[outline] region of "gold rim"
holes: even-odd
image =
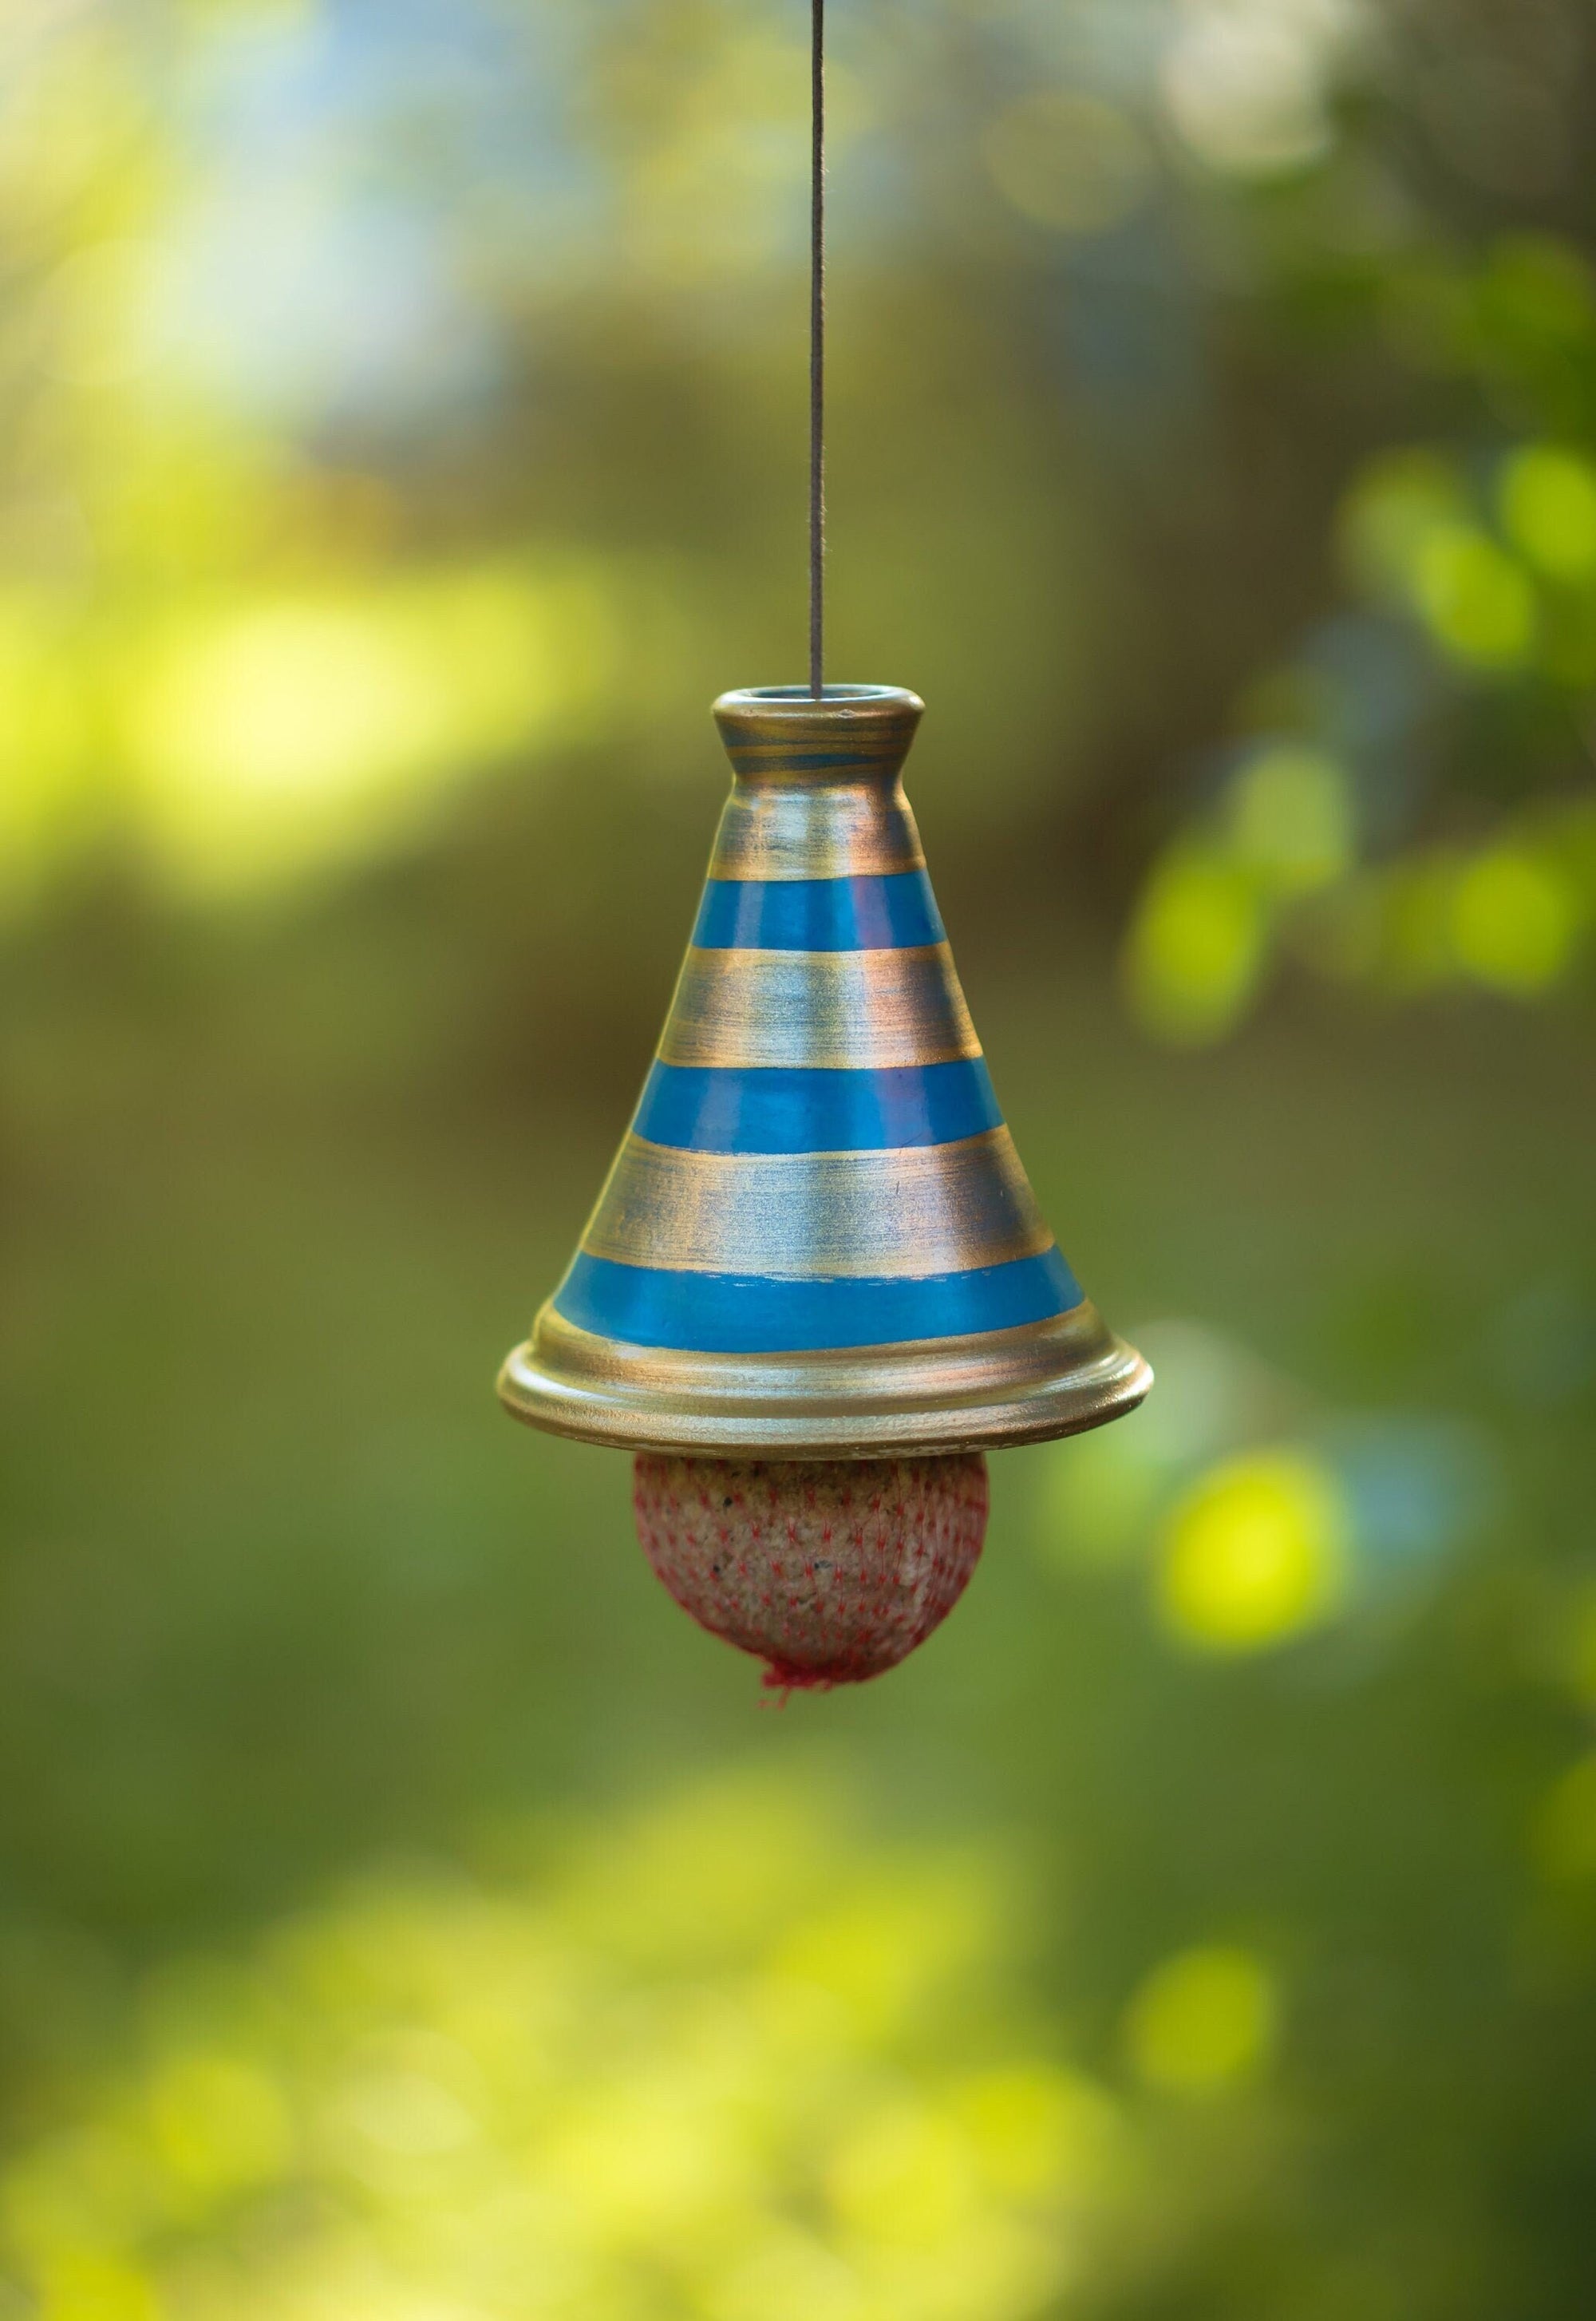
[[[500,1397],[513,1415],[540,1428],[585,1441],[664,1452],[869,1459],[902,1452],[950,1452],[1049,1439],[1103,1424],[1137,1406],[1153,1384],[1151,1369],[1136,1351],[1113,1335],[1088,1300],[1066,1315],[1002,1332],[858,1351],[750,1356],[690,1353],[634,1346],[584,1331],[545,1305],[530,1341],[509,1356],[499,1379]]]

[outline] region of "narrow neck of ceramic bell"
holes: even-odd
[[[899,773],[923,714],[924,705],[912,692],[890,687],[836,686],[816,697],[803,687],[757,688],[726,693],[714,705],[714,716],[737,776],[745,781],[806,784],[871,779],[889,782]]]
[[[732,791],[723,812],[710,867],[712,879],[764,882],[889,876],[921,869],[924,854],[899,776],[924,708],[915,694],[894,687],[836,687],[816,698],[800,687],[728,692],[714,704],[714,715],[735,772]]]

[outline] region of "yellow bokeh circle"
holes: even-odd
[[[1165,1526],[1158,1579],[1160,1607],[1166,1623],[1181,1642],[1216,1652],[1244,1652],[1266,1648],[1318,1623],[1344,1601],[1349,1580],[1351,1525],[1345,1497],[1335,1473],[1323,1460],[1305,1450],[1283,1448],[1247,1454],[1210,1469],[1175,1506]]]
[[[1126,2046],[1134,2070],[1148,2085],[1192,2096],[1217,2092],[1255,2076],[1267,2060],[1276,2037],[1278,2002],[1274,1979],[1262,1961],[1247,1950],[1225,1944],[1187,1950],[1160,1963],[1135,1992],[1126,2016]]]

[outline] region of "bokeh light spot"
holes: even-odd
[[[1175,14],[1177,29],[1164,58],[1161,77],[1165,102],[1178,131],[1194,153],[1217,170],[1243,177],[1264,177],[1313,162],[1328,150],[1333,132],[1328,86],[1358,13],[1347,0],[1192,0]]]
[[[927,1868],[918,1878],[875,1886],[860,1885],[848,1899],[805,1912],[774,1949],[773,1964],[779,1971],[827,1994],[858,2029],[878,2038],[913,2016],[930,1989],[975,1959],[991,1938],[1002,1900],[955,1868]]]
[[[1569,967],[1581,930],[1582,915],[1580,896],[1554,863],[1524,850],[1506,845],[1479,854],[1460,871],[1452,896],[1451,936],[1459,964],[1478,981],[1515,997],[1533,997],[1556,981]]]
[[[1014,1898],[994,1855],[871,1843],[849,1825],[825,1781],[730,1778],[627,1821],[606,1816],[558,1861],[490,1889],[462,1879],[376,1878],[278,1926],[240,1968],[162,1976],[144,2065],[85,2091],[80,2123],[13,2156],[0,2179],[0,2274],[10,2265],[41,2321],[238,2321],[240,2313],[302,2321],[474,2321],[530,2310],[620,2320],[666,2310],[739,2321],[1019,2321],[1054,2300],[1075,2262],[1078,2220],[1117,2197],[1116,2148],[1129,2132],[1103,2089],[1015,2043]],[[210,2028],[205,2046],[162,2043],[198,2013]]]
[[[1451,462],[1429,450],[1407,448],[1378,457],[1365,467],[1343,501],[1338,522],[1339,546],[1351,578],[1369,595],[1402,602],[1411,595],[1418,562],[1430,537],[1464,521],[1467,504],[1462,483]]]
[[[1132,1014],[1147,1031],[1174,1045],[1202,1046],[1223,1036],[1237,1024],[1257,989],[1265,962],[1267,918],[1257,881],[1234,861],[1211,849],[1181,845],[1156,866],[1138,905],[1122,962],[1126,996]]]
[[[1519,668],[1529,657],[1536,632],[1536,605],[1530,583],[1519,565],[1482,530],[1462,522],[1439,525],[1424,539],[1415,560],[1414,590],[1417,605],[1437,642],[1455,659],[1483,669],[1503,670]]]
[[[1277,2034],[1279,2003],[1274,1978],[1260,1958],[1240,1947],[1212,1945],[1183,1952],[1156,1967],[1133,1996],[1126,2017],[1126,2043],[1132,2065],[1147,2086],[1180,2094],[1198,2096],[1219,2093],[1255,2076],[1268,2060]]]
[[[86,2251],[62,2257],[46,2271],[41,2321],[168,2321],[154,2285],[144,2272],[112,2255]]]
[[[1013,2196],[1038,2198],[1057,2189],[1087,2189],[1101,2184],[1112,2165],[1122,2131],[1118,2113],[1102,2090],[1081,2077],[1038,2062],[982,2074],[964,2083],[954,2094],[954,2109],[970,2140],[981,2174],[989,2183]]]
[[[286,883],[324,866],[362,857],[410,834],[464,778],[581,717],[594,701],[609,662],[610,619],[602,593],[583,584],[492,567],[419,576],[376,591],[271,598],[175,623],[137,665],[123,712],[145,840],[168,878],[193,893],[221,897]]]
[[[281,2090],[270,2076],[255,2066],[223,2053],[198,2053],[172,2060],[155,2075],[150,2092],[150,2123],[160,2155],[174,2175],[203,2194],[220,2194],[272,2180],[285,2167],[293,2146],[290,2116]]]
[[[1174,1508],[1165,1532],[1158,1585],[1161,1610],[1170,1629],[1182,1642],[1205,1651],[1226,1653],[1265,1650],[1320,1622],[1343,1602],[1350,1579],[1350,1520],[1344,1495],[1332,1469],[1307,1451],[1281,1449],[1241,1456],[1209,1470]]]
[[[828,2189],[833,2205],[844,2221],[872,2236],[919,2247],[945,2238],[963,2226],[977,2197],[975,2155],[969,2138],[950,2117],[931,2107],[900,2103],[866,2118],[843,2140],[828,2172]]]
[[[1261,874],[1282,897],[1310,892],[1339,878],[1351,865],[1354,842],[1352,795],[1345,768],[1328,753],[1299,746],[1277,745],[1258,751],[1233,776],[1228,798],[1229,835],[1235,853]]]
[[[1534,565],[1560,579],[1579,579],[1596,572],[1596,468],[1581,454],[1546,446],[1530,446],[1515,454],[1506,462],[1500,485],[1503,520],[1516,545]]]

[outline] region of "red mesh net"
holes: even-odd
[[[939,1625],[963,1592],[980,1554],[989,1510],[985,1461],[980,1454],[862,1461],[760,1462],[642,1455],[635,1461],[634,1503],[639,1538],[653,1569],[670,1593],[704,1628],[766,1661],[766,1686],[781,1692],[866,1680],[898,1664]]]

